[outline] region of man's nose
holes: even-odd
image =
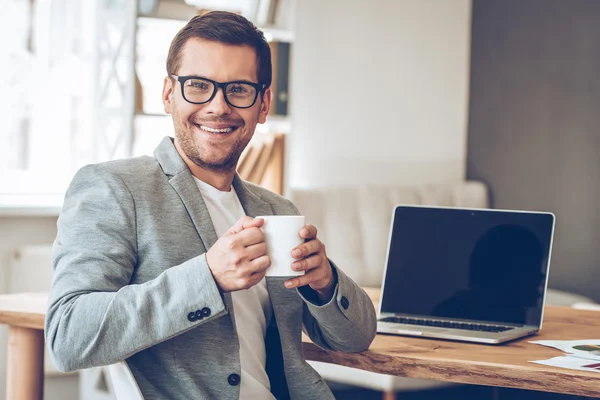
[[[206,111],[213,114],[218,115],[225,115],[231,113],[231,109],[230,105],[226,101],[223,88],[218,88],[216,93],[212,100],[206,104]]]

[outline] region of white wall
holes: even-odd
[[[293,126],[289,139],[287,183],[289,187],[301,187],[363,183],[416,183],[463,180],[465,172],[470,46],[471,0],[329,0],[302,0],[297,2],[296,28],[291,69],[291,94],[290,103]]]

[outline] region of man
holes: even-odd
[[[270,106],[271,65],[269,48],[261,32],[243,17],[223,12],[214,12],[192,19],[176,36],[169,51],[163,94],[164,110],[172,115],[176,138],[165,138],[152,156],[86,166],[76,174],[66,195],[55,243],[55,274],[46,321],[46,341],[59,369],[66,371],[111,364],[125,359],[146,399],[323,399],[334,398],[325,383],[303,358],[300,335],[303,327],[316,344],[330,350],[359,351],[367,349],[374,337],[376,328],[374,308],[365,293],[328,259],[315,227],[307,225],[299,233],[307,240],[293,251],[295,270],[305,270],[305,275],[289,279],[263,276],[270,263],[258,215],[299,214],[294,205],[286,199],[240,179],[235,170],[239,156],[252,137],[257,123],[264,123]]]

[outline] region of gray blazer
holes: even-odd
[[[58,224],[58,234],[54,244],[54,276],[45,326],[46,343],[58,369],[67,371],[111,364],[123,360],[127,361],[146,399],[239,399],[239,346],[234,322],[235,314],[230,293],[220,293],[205,260],[205,253],[217,240],[210,216],[189,170],[177,152],[170,138],[164,138],[151,158],[147,156],[86,166],[76,174],[67,192]],[[366,293],[332,263],[339,279],[331,302],[319,306],[311,296],[314,292],[308,287],[289,290],[283,286],[284,278],[267,277],[267,285],[273,309],[273,319],[266,336],[267,368],[274,395],[282,399],[333,399],[332,394],[324,381],[306,362],[303,356],[301,338],[302,326],[314,342],[325,349],[355,352],[366,350],[374,337],[376,329],[375,310]],[[233,184],[247,215],[298,214],[296,207],[289,201],[258,186],[243,181],[236,175]]]

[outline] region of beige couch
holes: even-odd
[[[292,190],[291,197],[299,209],[307,218],[307,222],[318,227],[320,239],[325,243],[328,255],[343,268],[344,272],[361,285],[366,286],[377,287],[381,285],[393,206],[400,204],[415,204],[483,208],[488,207],[488,192],[486,186],[479,182],[465,182],[454,184],[424,185],[411,187],[369,186]]]
[[[414,186],[374,186],[338,187],[291,190],[290,196],[300,210],[307,218],[307,222],[318,227],[320,239],[325,243],[328,256],[361,286],[381,287],[392,212],[396,204],[413,204],[481,208],[489,208],[488,188],[482,182],[468,181],[462,183]],[[450,385],[445,383],[388,376],[330,364],[310,362],[327,381],[357,385],[387,392],[387,398],[393,398],[395,392],[438,388]],[[588,298],[550,289],[546,304],[569,305],[582,302],[587,303],[592,302]]]

